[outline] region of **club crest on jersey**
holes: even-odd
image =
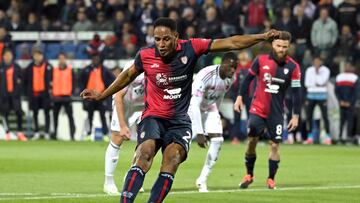
[[[181,61],[184,65],[185,64],[188,62],[188,57],[187,56],[183,56],[182,58],[181,56]]]
[[[145,136],[145,132],[144,131],[140,134],[140,138],[143,139]]]
[[[157,79],[156,83],[158,86],[163,85],[168,85],[167,76],[163,73],[158,73],[156,76],[156,81]]]
[[[284,69],[284,73],[286,76],[289,72],[289,69],[287,68]]]

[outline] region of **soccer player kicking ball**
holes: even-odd
[[[134,65],[120,74],[110,87],[101,93],[90,89],[85,89],[80,95],[85,99],[101,100],[113,94],[122,89],[135,79],[138,75],[144,72],[145,87],[144,98],[145,107],[143,112],[141,121],[138,127],[138,133],[135,163],[130,169],[127,175],[121,195],[120,202],[128,203],[133,202],[143,183],[146,174],[151,167],[153,158],[159,149],[162,148],[162,161],[159,175],[152,188],[148,202],[162,202],[170,190],[177,170],[180,164],[186,160],[189,149],[189,143],[192,137],[191,122],[187,112],[191,97],[191,87],[194,68],[199,57],[211,51],[226,51],[242,49],[249,47],[259,42],[275,38],[280,35],[280,31],[272,30],[264,34],[248,35],[236,35],[228,38],[212,40],[195,38],[188,40],[182,40],[178,39],[177,26],[175,21],[169,18],[159,18],[154,23],[154,34],[155,44],[151,46],[141,49],[136,55]]]
[[[222,58],[222,61],[220,65],[214,65],[203,68],[196,76],[192,86],[192,96],[189,109],[189,113],[192,123],[192,127],[193,133],[197,135],[197,141],[200,147],[205,148],[207,144],[207,140],[209,139],[210,143],[204,166],[199,177],[196,181],[196,184],[199,189],[199,192],[208,192],[206,181],[209,175],[218,158],[222,143],[223,143],[224,139],[222,135],[223,131],[223,128],[219,112],[219,108],[226,92],[228,91],[235,79],[234,75],[237,65],[237,55],[231,52],[227,52]]]
[[[130,140],[132,130],[128,126],[136,128],[136,121],[128,124],[126,119],[144,107],[143,99],[144,87],[144,74],[140,74],[136,79],[125,88],[120,91],[113,96],[112,107],[113,105],[111,126],[112,136],[106,151],[105,158],[105,173],[104,192],[110,195],[120,195],[114,179],[114,173],[118,162],[120,147],[124,140]],[[133,65],[134,61],[132,60],[125,64],[124,69],[125,70],[129,68]]]
[[[254,180],[253,172],[256,159],[256,146],[260,136],[268,135],[270,147],[269,166],[269,175],[267,181],[267,185],[269,189],[275,189],[275,175],[277,171],[280,160],[279,149],[279,144],[282,140],[283,128],[283,106],[286,89],[291,85],[293,98],[293,112],[292,117],[287,127],[289,131],[295,130],[298,124],[300,109],[300,67],[292,58],[287,55],[290,46],[291,36],[290,32],[281,32],[280,37],[272,41],[272,50],[270,54],[263,55],[259,55],[250,68],[249,73],[244,80],[238,97],[234,105],[234,110],[240,112],[244,105],[243,101],[243,97],[248,94],[249,84],[257,76],[257,84],[254,97],[250,109],[250,113],[248,123],[248,140],[245,158],[247,173],[240,184],[240,188],[246,189]],[[264,132],[266,128],[267,133]]]

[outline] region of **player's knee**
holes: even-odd
[[[118,146],[120,146],[122,144],[123,140],[122,136],[120,136],[120,134],[116,132],[112,132],[112,134],[111,141]]]
[[[270,146],[272,152],[274,153],[278,153],[279,151],[279,144],[277,143],[271,143]]]
[[[171,168],[177,168],[182,161],[183,159],[183,155],[182,157],[181,152],[179,149],[175,149],[170,152],[166,154],[164,154],[163,166]]]

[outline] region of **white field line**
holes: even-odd
[[[109,195],[103,193],[93,194],[87,194],[65,193],[53,193],[49,194],[33,193],[0,193],[0,201],[15,200],[29,200],[52,199],[61,199],[84,198],[90,198],[109,197]],[[298,187],[278,188],[273,192],[280,191],[292,191],[321,190],[344,189],[356,189],[360,188],[360,185],[332,185],[334,186],[328,185],[330,186],[318,186],[302,187]],[[226,189],[224,190],[212,190],[208,193],[232,193],[251,192],[255,192],[274,191],[267,189],[244,189],[246,190],[238,189]],[[170,195],[177,195],[198,194],[203,194],[205,193],[200,193],[196,190],[189,191],[178,191],[170,192]],[[145,193],[139,193],[142,194],[149,195],[149,191]]]

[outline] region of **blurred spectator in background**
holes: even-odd
[[[130,44],[134,46],[136,48],[138,41],[138,40],[137,36],[133,30],[133,27],[131,23],[129,22],[125,22],[123,26],[121,36],[121,42],[122,46],[126,49],[127,45]]]
[[[101,39],[99,34],[94,34],[93,38],[88,44],[86,48],[86,53],[90,56],[97,54],[97,55],[101,55],[105,47],[105,44]]]
[[[107,20],[104,12],[98,12],[96,16],[96,21],[92,24],[91,29],[91,31],[113,31],[114,27],[112,22]]]
[[[106,2],[108,1],[102,0],[91,0],[91,5],[88,7],[87,12],[89,19],[93,21],[97,21],[96,20],[99,12],[100,13],[106,13]]]
[[[198,37],[197,33],[198,33],[195,26],[191,25],[187,27],[185,31],[184,39],[188,39]]]
[[[181,25],[184,30],[182,32],[186,33],[186,28],[190,26],[199,26],[199,18],[196,18],[193,8],[189,7],[185,7],[182,13],[182,18]]]
[[[26,26],[25,25],[25,30],[28,31],[39,31],[41,30],[41,26],[39,22],[38,23],[37,15],[36,17],[35,13],[31,12],[30,14],[29,12],[28,18],[28,22]]]
[[[45,59],[43,54],[43,50],[39,47],[33,47],[33,60],[25,70],[24,84],[27,89],[27,93],[29,104],[29,109],[33,111],[33,117],[34,127],[33,141],[40,138],[39,130],[38,117],[38,113],[39,109],[43,109],[45,116],[45,139],[50,139],[49,131],[50,123],[50,108],[51,104],[50,95],[50,85],[51,79],[52,67]]]
[[[8,22],[6,17],[6,13],[2,10],[0,10],[0,26],[3,27],[7,26]]]
[[[201,24],[200,22],[200,26],[199,30],[202,37],[210,39],[220,38],[224,36],[223,35],[221,29],[221,21],[220,21],[218,16],[217,9],[214,7],[208,7],[206,11],[206,18]]]
[[[245,8],[244,6],[244,12],[246,15],[246,24],[245,33],[248,34],[253,34],[258,33],[262,30],[264,22],[265,21],[267,17],[267,13],[266,9],[265,4],[262,0],[251,0]]]
[[[107,68],[103,66],[102,61],[100,53],[96,53],[91,54],[91,60],[92,60],[91,64],[85,67],[80,73],[81,89],[94,89],[101,92],[111,84],[115,78],[111,71]],[[83,100],[83,106],[84,110],[88,112],[89,129],[87,129],[87,135],[86,140],[91,140],[92,124],[94,111],[99,111],[102,127],[103,138],[107,140],[108,128],[105,115],[106,107],[106,101],[93,101]]]
[[[198,2],[197,0],[186,0],[188,6],[192,8],[194,12],[196,20],[197,19],[198,19],[202,17],[203,15],[202,7],[201,6]]]
[[[350,61],[354,59],[354,55],[356,46],[356,42],[357,42],[355,38],[351,32],[351,28],[347,25],[343,25],[341,29],[341,33],[339,37],[337,49],[337,55],[343,59],[341,60],[350,60]]]
[[[335,20],[337,16],[337,11],[335,7],[334,8],[333,0],[319,0],[318,5],[316,7],[314,18],[317,18],[322,15],[320,14],[322,9],[326,9],[327,10],[330,17]]]
[[[359,26],[357,22],[357,16],[359,13],[359,5],[356,5],[354,0],[345,0],[338,6],[337,11],[337,20],[339,28],[340,30],[344,25],[348,25],[350,28],[352,33],[356,33],[356,32],[359,28]]]
[[[60,53],[58,57],[58,67],[53,67],[52,78],[52,92],[54,123],[54,134],[52,138],[56,140],[57,139],[58,117],[62,106],[63,106],[67,115],[69,120],[69,124],[70,136],[71,140],[74,141],[75,129],[75,125],[73,116],[72,99],[71,99],[73,92],[74,88],[73,84],[75,79],[73,70],[71,65],[67,63],[66,55],[64,53]]]
[[[11,16],[10,22],[8,23],[7,28],[10,31],[24,31],[25,29],[25,24],[21,21],[20,14],[15,12],[13,12]]]
[[[53,26],[50,21],[46,16],[42,16],[41,21],[41,31],[55,31],[58,30],[54,27]]]
[[[325,59],[325,63],[327,64],[331,63],[329,61],[333,55],[333,48],[337,40],[338,36],[338,31],[336,22],[331,18],[330,19],[328,9],[324,8],[320,10],[320,17],[313,23],[311,31],[311,39],[314,50],[315,55],[323,55]]]
[[[235,4],[234,0],[224,0],[220,9],[220,11],[219,15],[221,16],[222,24],[222,31],[226,38],[235,34],[239,34],[240,29],[239,24],[240,26],[239,18],[240,20],[240,9],[237,4]]]
[[[71,27],[75,22],[76,18],[76,14],[77,8],[75,3],[74,1],[76,0],[66,0],[66,2],[64,6],[62,7],[60,15],[60,17],[63,27],[62,25],[63,30],[68,31],[72,28]]]
[[[328,90],[327,85],[329,81],[330,73],[329,68],[323,65],[321,57],[315,57],[313,61],[313,65],[310,67],[308,67],[305,73],[305,87],[307,88],[307,92],[306,99],[307,97],[306,106],[306,110],[308,126],[308,135],[307,139],[305,143],[308,144],[312,144],[314,141],[314,137],[312,132],[313,128],[313,115],[316,104],[320,107],[321,112],[324,123],[326,133],[325,138],[322,142],[329,145],[331,144],[331,140],[329,128],[329,122],[327,110],[327,104]]]
[[[291,34],[295,33],[294,26],[294,24],[291,18],[291,9],[288,7],[283,7],[281,10],[281,18],[278,18],[275,23],[274,26],[275,29],[287,31],[291,33]]]
[[[3,111],[5,119],[5,125],[4,125],[6,133],[5,136],[5,140],[10,140],[11,138],[9,124],[9,115],[11,111],[15,112],[17,120],[17,131],[16,135],[18,140],[23,141],[27,141],[27,137],[23,134],[22,121],[22,112],[20,96],[21,92],[22,79],[21,74],[22,74],[20,66],[14,62],[14,58],[12,50],[6,49],[3,54],[3,61],[0,67],[0,83],[1,107]]]
[[[358,76],[354,73],[355,70],[351,63],[347,63],[344,72],[337,75],[336,78],[336,85],[335,92],[339,103],[340,109],[340,131],[339,138],[342,143],[346,143],[346,141],[355,141],[354,121],[356,112],[355,105],[358,94],[359,80]],[[346,123],[346,132],[347,132],[346,136],[343,134],[345,126]]]
[[[72,31],[89,31],[91,29],[92,23],[92,22],[87,19],[87,16],[85,12],[86,11],[84,7],[82,7],[78,9],[77,14],[77,20],[73,26],[72,29]]]
[[[293,13],[296,17],[298,11],[298,7],[303,7],[304,13],[304,15],[308,18],[312,20],[314,17],[315,12],[316,8],[315,4],[310,0],[301,0],[301,2],[295,5],[293,9]]]
[[[12,41],[11,40],[11,35],[9,35],[5,27],[0,27],[0,57],[0,62],[2,61],[3,57],[2,58],[1,56],[3,56],[3,52],[5,49],[9,49],[10,50],[14,53],[14,45]]]
[[[104,59],[112,59],[114,60],[118,59],[121,54],[121,50],[122,51],[117,39],[114,35],[107,35],[105,38],[104,42],[105,46],[102,52],[102,55]]]
[[[238,58],[238,65],[235,71],[235,80],[230,90],[231,99],[233,100],[233,103],[235,103],[240,87],[245,77],[248,73],[248,69],[250,68],[252,63],[252,59],[248,50],[243,50],[245,51],[240,51],[237,56]],[[233,127],[231,131],[232,144],[238,144],[240,140],[243,141],[247,138],[247,135],[241,132],[241,113],[234,111],[234,123]],[[252,96],[248,96],[250,97],[244,97],[245,104],[247,114],[250,107]],[[254,82],[250,85],[251,90],[248,92],[253,95]]]
[[[300,5],[301,6],[297,6],[296,13],[294,18],[292,22],[293,24],[293,30],[292,35],[296,46],[295,50],[295,54],[294,56],[295,60],[299,62],[301,67],[303,65],[302,63],[305,51],[311,46],[311,42],[310,37],[312,22],[308,17],[304,15],[304,6]]]
[[[155,13],[156,17],[157,18],[162,17],[166,17],[168,15],[168,11],[167,7],[165,3],[165,0],[156,0],[155,5],[155,7],[153,12]]]
[[[118,11],[117,10],[115,14],[114,27],[114,31],[117,37],[120,38],[121,38],[121,35],[123,24],[127,21],[125,15],[123,11],[119,10]]]
[[[154,32],[153,34],[154,28],[152,24],[148,24],[150,25],[147,25],[147,29],[145,39],[145,44],[148,45],[154,44]]]

